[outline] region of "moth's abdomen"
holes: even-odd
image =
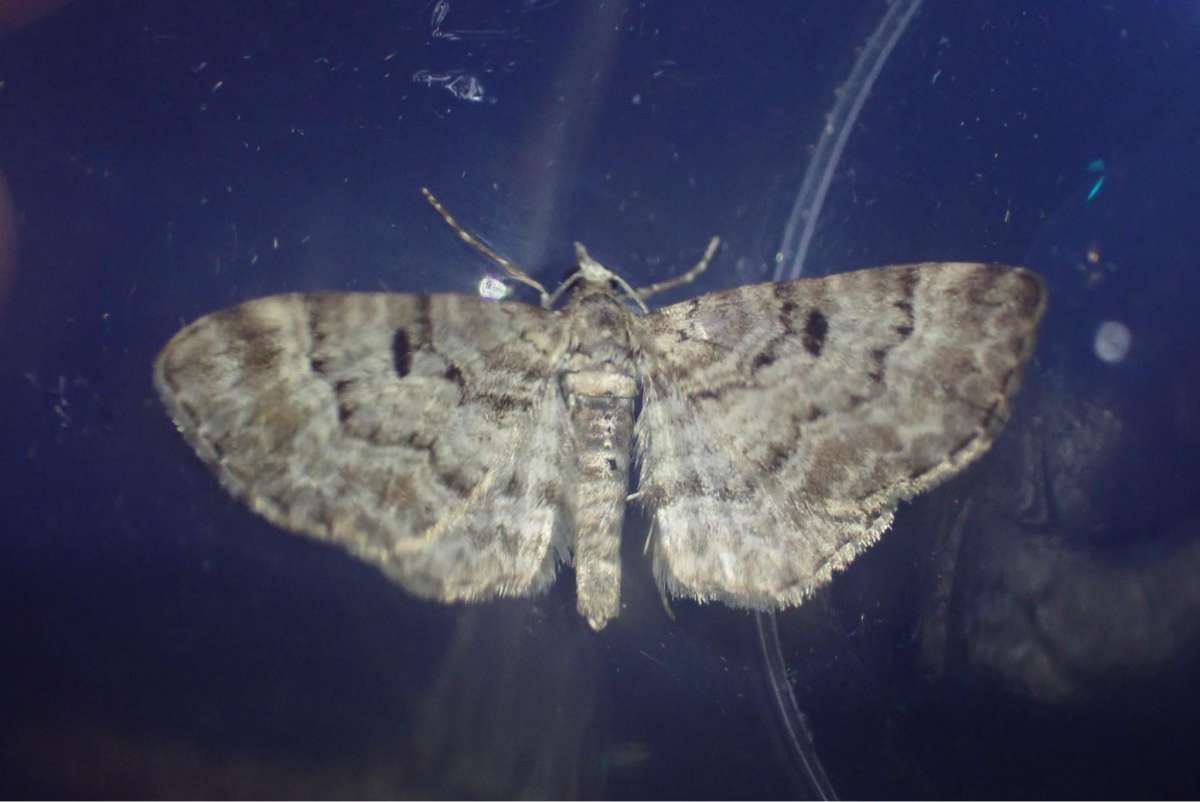
[[[578,480],[575,486],[572,508],[576,531],[574,550],[578,610],[597,631],[619,613],[620,589],[620,541],[628,489],[634,410],[637,393],[636,380],[622,373],[597,370],[565,374],[562,380],[562,388],[568,404],[578,459]]]

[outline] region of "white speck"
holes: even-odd
[[[494,300],[500,300],[507,296],[509,291],[507,286],[502,282],[490,276],[486,276],[480,281],[479,288],[479,295],[485,299]]]
[[[1123,323],[1116,321],[1104,321],[1097,329],[1094,340],[1094,349],[1097,356],[1106,363],[1113,364],[1123,361],[1131,348],[1132,336],[1130,329]]]
[[[211,92],[214,93],[218,91],[223,85],[223,80],[218,80],[212,87]]]
[[[931,86],[935,84],[939,77],[942,71],[941,69],[938,69],[933,75],[931,79]]]

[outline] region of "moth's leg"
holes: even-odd
[[[496,252],[473,235],[458,223],[435,196],[426,187],[421,187],[420,191],[433,208],[458,235],[462,241],[498,264],[510,277],[538,291],[542,306],[549,309],[550,297],[545,288],[522,269],[510,260]]]
[[[553,294],[543,301],[543,307],[548,308],[552,308],[570,287],[574,286],[582,277],[579,272],[574,272],[564,281],[560,284]]]
[[[697,264],[684,274],[638,289],[637,296],[644,300],[653,294],[667,290],[690,283],[705,270],[715,253],[720,242],[719,238],[714,236],[710,241],[703,255]]]

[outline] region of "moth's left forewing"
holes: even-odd
[[[273,295],[205,316],[181,330],[164,348],[155,363],[155,384],[176,426],[228,490],[277,526],[337,545],[373,564],[415,594],[445,602],[534,593],[550,584],[565,545],[564,491],[574,462],[557,373],[566,339],[559,314],[536,307],[464,296],[367,293]]]
[[[1005,419],[1031,349],[1046,295],[1039,279],[1028,271],[970,263],[933,263],[859,271],[825,278],[745,287],[704,296],[654,312],[642,321],[643,410],[638,429],[642,500],[654,511],[654,571],[668,591],[765,609],[797,603],[873,541],[889,525],[896,503],[949,477],[987,449]]]

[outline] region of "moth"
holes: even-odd
[[[297,293],[265,297],[202,317],[175,334],[156,359],[153,381],[178,429],[227,490],[277,526],[341,546],[421,598],[452,602],[534,594],[550,586],[560,565],[574,566],[579,611],[596,631],[620,613],[620,541],[627,504],[642,504],[652,523],[646,547],[663,593],[766,611],[799,604],[887,530],[898,504],[956,474],[987,450],[1008,417],[1045,308],[1046,290],[1037,275],[1020,268],[965,262],[910,264],[716,291],[649,312],[647,298],[699,276],[718,249],[715,237],[695,268],[674,279],[637,290],[576,245],[577,269],[553,295],[521,269],[466,232],[425,189],[426,198],[466,243],[497,261],[512,279],[539,292],[540,305],[455,294]]]

